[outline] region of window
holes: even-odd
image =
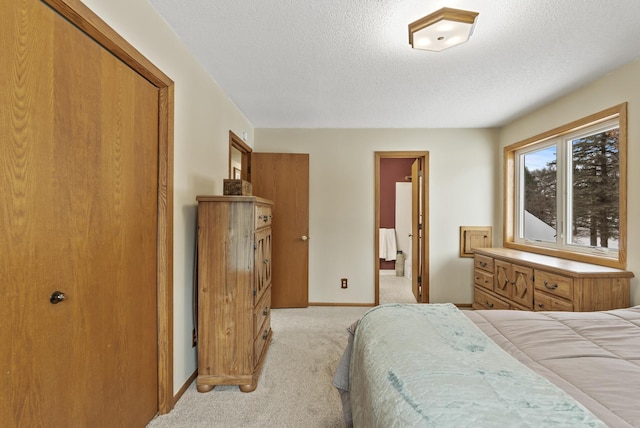
[[[505,148],[505,246],[519,249],[616,267],[625,267],[626,241],[626,103]]]

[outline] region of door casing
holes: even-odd
[[[385,151],[383,152],[375,152],[375,191],[374,210],[375,214],[374,227],[374,248],[373,248],[375,288],[375,299],[374,304],[379,306],[380,298],[380,282],[379,273],[380,269],[379,248],[380,206],[380,173],[381,159],[386,158],[410,158],[420,160],[422,167],[423,182],[421,199],[423,216],[422,221],[422,233],[420,243],[422,247],[422,271],[421,275],[422,283],[422,298],[420,303],[429,303],[429,241],[428,237],[429,233],[429,152],[417,151]]]

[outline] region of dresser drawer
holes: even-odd
[[[480,270],[476,269],[474,272],[474,284],[478,286],[483,287],[489,290],[493,290],[493,282],[494,278],[493,274],[490,274],[485,271]]]
[[[264,348],[271,336],[270,319],[270,311],[266,318],[257,335],[254,340],[254,364],[256,364],[261,360],[262,354]]]
[[[510,309],[510,304],[490,294],[485,292],[479,287],[474,287],[474,309]]]
[[[534,294],[534,311],[573,311],[573,304],[570,302],[561,300],[540,292],[536,291]]]
[[[255,221],[255,225],[256,229],[270,225],[272,221],[272,214],[271,207],[266,205],[256,205],[255,216],[256,214]]]
[[[271,307],[271,287],[269,287],[264,293],[262,297],[254,309],[254,332],[256,337],[260,333],[260,329],[263,324],[265,319],[270,315]]]
[[[536,270],[535,275],[535,288],[549,294],[572,301],[573,299],[573,280],[572,278],[543,271]]]
[[[474,268],[476,269],[485,271],[493,274],[494,270],[494,260],[493,258],[478,254],[474,255]]]

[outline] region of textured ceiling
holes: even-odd
[[[406,0],[149,0],[228,96],[257,128],[436,128],[500,126],[640,56],[640,1],[636,0]],[[408,43],[408,24],[444,6],[479,12],[474,34],[469,42],[441,52],[413,50]]]

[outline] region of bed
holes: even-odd
[[[640,427],[640,306],[601,312],[462,311],[450,304],[389,304],[373,308],[349,328],[348,343],[334,377],[334,386],[340,391],[346,423],[357,427],[572,427]]]

